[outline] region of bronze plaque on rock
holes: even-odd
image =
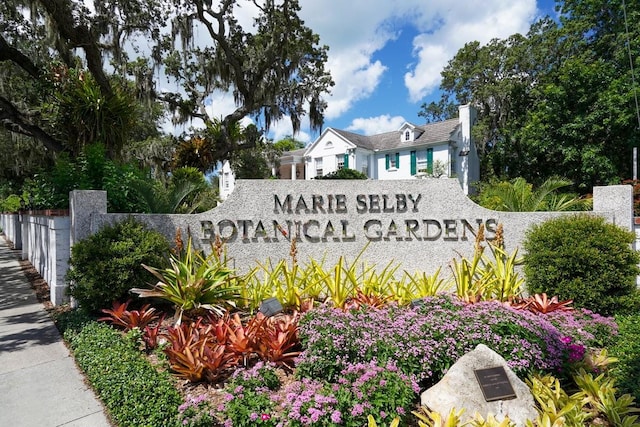
[[[512,399],[517,397],[503,366],[490,368],[473,370],[482,391],[484,397],[487,402]]]

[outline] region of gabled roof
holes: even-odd
[[[371,136],[366,136],[343,130],[332,128],[334,131],[358,147],[364,148],[370,150],[374,150],[375,147],[372,145]]]
[[[367,136],[362,135],[342,130],[331,128],[334,132],[340,135],[355,145],[359,147],[371,150],[385,151],[412,147],[417,146],[431,145],[450,141],[453,133],[457,128],[459,124],[458,118],[425,125],[414,125],[407,123],[415,128],[419,133],[416,139],[409,141],[402,140],[400,131],[395,131],[379,134]],[[402,128],[406,127],[403,124]]]

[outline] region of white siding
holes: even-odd
[[[410,157],[410,151],[404,150],[399,151],[389,152],[381,152],[376,155],[376,160],[378,172],[378,179],[384,180],[411,179],[410,166],[411,162]],[[399,163],[396,168],[386,169],[386,155],[395,157],[396,153],[399,153]]]
[[[337,170],[337,156],[343,156],[351,146],[335,134],[331,132],[327,132],[317,141],[313,145],[310,150],[305,153],[307,158],[306,163],[306,175],[307,179],[312,179],[317,176],[316,169],[316,159],[322,159],[322,175],[326,175]],[[349,161],[351,168],[352,157]]]

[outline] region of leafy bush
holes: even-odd
[[[187,247],[177,255],[172,254],[169,259],[170,267],[164,268],[150,267],[143,262],[143,267],[159,280],[151,289],[134,287],[130,291],[142,297],[155,297],[171,302],[176,306],[177,314],[177,324],[180,324],[183,313],[191,313],[209,309],[221,317],[226,309],[235,307],[235,302],[239,297],[239,287],[233,285],[231,279],[232,269],[226,267],[214,251],[208,257],[200,251],[193,248],[191,237],[189,237]]]
[[[616,344],[610,347],[610,354],[619,360],[612,370],[612,374],[616,380],[616,383],[623,393],[628,393],[635,397],[636,401],[640,403],[640,314],[636,314],[631,315],[617,316],[616,320],[619,326],[619,336]]]
[[[368,179],[367,175],[354,169],[344,168],[338,170],[334,172],[329,173],[323,176],[316,177],[315,179],[326,180],[332,179],[353,180],[364,180]]]
[[[367,424],[368,414],[379,422],[391,418],[405,419],[416,400],[419,389],[417,383],[399,371],[392,361],[381,367],[374,361],[367,363],[350,364],[341,372],[336,383],[328,383],[321,380],[305,378],[292,382],[281,388],[281,384],[274,370],[274,365],[266,365],[259,363],[253,368],[238,371],[226,387],[225,403],[219,408],[220,417],[231,421],[233,426],[252,426],[256,425],[298,427],[312,425],[359,427]]]
[[[22,200],[21,197],[15,194],[11,194],[5,198],[0,200],[0,212],[7,212],[11,213],[16,212],[22,208],[21,204]]]
[[[148,229],[141,223],[131,218],[112,226],[107,226],[95,234],[75,244],[71,251],[70,268],[65,279],[70,287],[70,294],[84,307],[90,311],[97,312],[104,308],[110,307],[114,300],[127,300],[129,289],[133,286],[143,286],[153,278],[142,266],[142,263],[159,266],[167,265],[163,257],[169,250],[169,243],[160,233]]]
[[[413,375],[426,384],[431,384],[438,380],[457,359],[481,343],[486,344],[504,357],[512,369],[519,375],[524,375],[534,370],[559,370],[570,355],[569,343],[565,342],[566,337],[571,337],[571,342],[582,343],[583,335],[577,334],[574,327],[564,329],[556,327],[543,315],[536,315],[525,310],[515,310],[496,302],[482,302],[474,304],[465,304],[448,295],[423,299],[423,304],[413,310],[392,306],[377,310],[344,312],[326,307],[307,312],[300,320],[299,333],[304,350],[298,360],[297,371],[299,376],[321,378],[331,381],[336,379],[339,372],[349,363],[367,362],[376,359],[380,364],[392,360],[396,362],[399,369],[406,374]],[[584,319],[578,322],[587,324],[592,322],[586,313]]]
[[[618,326],[614,319],[610,317],[605,317],[586,309],[575,309],[577,310],[565,311],[557,310],[544,315],[546,319],[560,330],[565,332],[569,336],[589,347],[603,348],[608,346],[615,342],[618,334]]]
[[[637,291],[635,283],[639,270],[640,255],[630,247],[635,239],[635,234],[609,223],[602,218],[586,215],[577,215],[553,219],[534,226],[528,231],[523,245],[527,252],[525,259],[525,272],[528,290],[532,294],[545,292],[550,295],[557,295],[561,300],[572,299],[576,307],[583,307],[600,313],[609,315],[619,310],[622,302]]]
[[[145,207],[136,190],[139,181],[145,180],[144,172],[136,167],[133,163],[127,164],[121,164],[107,158],[104,145],[94,144],[86,147],[83,153],[73,160],[66,153],[59,156],[53,169],[44,173],[36,174],[33,178],[26,180],[23,189],[26,195],[25,200],[28,209],[67,209],[69,205],[69,191],[74,190],[103,190],[107,191],[108,210],[112,212],[143,212]]]
[[[134,342],[128,341],[117,331],[107,325],[94,322],[89,322],[77,333],[65,333],[65,337],[69,342],[77,363],[87,376],[93,387],[106,406],[112,418],[121,426],[179,426],[177,419],[178,410],[181,400],[168,372],[160,372],[143,357]]]

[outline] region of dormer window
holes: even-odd
[[[405,141],[409,141],[410,139],[410,131],[408,130],[406,130],[404,134],[404,139]]]

